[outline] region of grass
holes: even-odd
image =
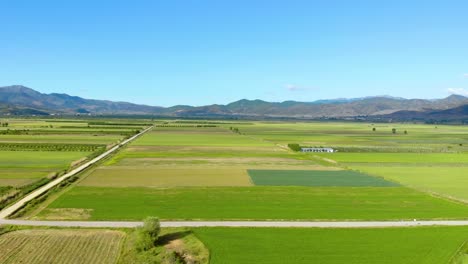
[[[419,189],[426,191],[438,193],[442,195],[448,196],[462,200],[468,201],[468,167],[445,167],[436,166],[432,167],[422,166],[351,166],[354,168],[370,174],[379,176]]]
[[[66,192],[47,207],[51,209],[72,208],[91,209],[91,220],[139,220],[149,215],[154,215],[164,219],[252,219],[257,220],[272,219],[303,220],[371,220],[430,219],[466,219],[468,215],[468,206],[430,196],[407,188],[397,187],[378,188],[372,187],[283,187],[262,186],[248,187],[211,187],[171,188],[167,189],[135,187],[119,188],[77,186]],[[42,214],[47,215],[47,208]]]
[[[257,140],[244,136],[238,135],[224,129],[216,128],[155,128],[152,132],[148,133],[132,143],[132,146],[271,146],[271,143],[269,143]]]
[[[81,158],[85,157],[92,153],[88,152],[73,152],[43,151],[0,151],[0,168],[17,168],[22,169],[29,168],[60,169],[67,168],[70,164],[72,162]]]
[[[376,187],[393,187],[399,185],[392,182],[387,181],[381,178],[374,177],[354,171],[342,170],[344,171],[323,171],[301,170],[247,170],[252,180],[255,185],[278,186],[350,186],[357,187],[361,186]]]
[[[0,135],[0,142],[5,142],[32,143],[63,143],[86,144],[110,144],[117,141],[123,137],[120,135],[101,135],[83,134],[78,132],[74,134],[59,134],[59,131],[58,134],[48,135]]]
[[[23,230],[7,233],[0,236],[0,262],[5,264],[10,263],[71,263],[69,264],[78,263],[115,263],[120,253],[120,245],[124,236],[123,232],[115,231],[91,230]]]
[[[166,187],[189,186],[248,186],[252,185],[248,176],[246,170],[234,167],[227,168],[223,167],[207,168],[201,168],[187,166],[183,167],[179,166],[175,168],[170,166],[164,167],[153,166],[140,168],[136,167],[105,167],[96,170],[79,184],[83,186],[116,187]]]
[[[465,164],[468,159],[468,153],[335,153],[333,154],[317,154],[323,157],[329,158],[341,163],[390,163],[418,165],[451,164],[449,165],[460,164]]]
[[[291,263],[299,264],[320,263],[334,264],[349,263],[363,264],[386,263],[391,264],[395,263],[404,264],[416,263],[421,264],[435,264],[448,263],[464,241],[468,240],[468,227],[421,227],[417,228],[339,229],[294,228],[205,228],[195,229],[195,233],[210,250],[210,263],[214,264],[233,263],[266,263],[270,264]]]

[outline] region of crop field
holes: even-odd
[[[456,165],[467,166],[468,157],[468,153],[344,153],[322,154],[317,154],[317,155],[335,160],[336,161],[347,165],[359,163],[370,164],[376,164],[382,165],[381,163],[388,165],[396,164],[399,165],[413,165],[426,166],[443,165],[452,166]]]
[[[40,178],[48,177],[51,173],[68,168],[71,164],[73,162],[83,158],[90,154],[90,152],[78,152],[40,151],[0,151],[0,186],[19,186],[30,183]]]
[[[453,152],[468,151],[468,128],[463,126],[453,126],[409,124],[377,124],[355,123],[314,122],[310,123],[263,122],[258,122],[254,125],[238,125],[239,130],[249,136],[280,144],[297,143],[306,146],[326,146],[348,148],[354,148],[374,152]],[[391,133],[393,128],[398,132],[395,134]],[[407,134],[403,133],[407,130]]]
[[[96,186],[101,187],[105,186],[112,187],[167,187],[206,186],[248,186],[252,185],[248,176],[246,170],[233,167],[221,168],[218,167],[213,169],[187,166],[183,167],[179,166],[175,168],[171,168],[171,166],[161,167],[147,167],[140,169],[117,167],[106,167],[96,170],[79,184],[83,186]]]
[[[195,229],[195,233],[210,250],[210,263],[214,264],[227,263],[269,263],[294,263],[298,264],[321,263],[333,264],[350,263],[363,264],[386,263],[391,264],[395,263],[404,264],[416,263],[429,264],[451,263],[453,257],[468,238],[468,227],[420,227],[418,228],[341,229],[293,228],[205,228]]]
[[[74,219],[66,213],[71,210],[86,211],[86,217],[93,220],[138,220],[152,214],[163,219],[213,219],[266,220],[270,219],[307,220],[387,220],[418,219],[465,219],[468,215],[468,206],[398,185],[412,185],[398,179],[359,169],[364,172],[344,170],[343,164],[351,167],[359,165],[389,164],[393,166],[400,163],[391,163],[407,157],[417,165],[439,160],[458,166],[463,159],[463,154],[453,153],[334,153],[329,155],[293,152],[284,146],[292,142],[300,142],[301,136],[314,138],[319,134],[337,142],[344,138],[349,142],[342,146],[352,146],[356,144],[374,144],[371,138],[380,144],[399,147],[398,143],[386,141],[385,137],[396,138],[391,132],[377,137],[372,131],[372,126],[365,124],[337,123],[297,123],[258,123],[236,124],[239,134],[222,125],[218,127],[157,127],[132,143],[125,149],[85,176],[78,184],[55,199],[37,214],[36,218],[59,219]],[[461,137],[464,129],[460,128],[412,125],[413,133],[451,132]],[[325,162],[323,158],[332,161],[336,157],[337,163]],[[365,164],[365,156],[371,157],[371,161]],[[410,141],[413,145],[418,140],[414,136]],[[427,155],[429,162],[424,160],[420,155]],[[277,130],[279,137],[270,137]],[[346,163],[348,157],[355,160],[351,163]],[[355,137],[370,137],[363,141]],[[408,161],[405,166],[413,164]]]
[[[37,143],[64,143],[87,144],[110,144],[117,141],[123,137],[120,135],[95,135],[91,134],[85,135],[77,133],[78,134],[61,134],[25,135],[0,135],[0,142],[30,143],[32,142]]]
[[[288,170],[248,170],[249,174],[252,180],[255,185],[288,186],[354,186],[352,187],[364,186],[383,187],[398,186],[398,184],[387,181],[381,178],[371,176],[354,171],[350,171],[346,170],[338,171]]]
[[[383,189],[379,187],[288,187],[284,186],[224,187],[159,188],[132,187],[124,188],[92,187],[77,186],[63,194],[43,211],[42,215],[49,215],[48,210],[53,209],[62,209],[67,210],[71,208],[91,210],[90,220],[138,220],[150,215],[155,215],[163,219],[246,219],[263,220],[269,219],[308,220],[376,220],[425,219],[458,219],[465,218],[468,214],[468,206],[430,196],[407,188],[399,187],[387,187]]]
[[[438,166],[431,167],[425,166],[389,166],[385,167],[375,166],[353,166],[357,169],[370,174],[379,176],[396,181],[402,184],[426,191],[436,193],[461,200],[468,201],[468,167],[450,167],[446,166],[442,167]]]
[[[2,126],[0,130],[0,187],[2,187],[2,194],[0,198],[0,208],[3,208],[26,194],[60,176],[67,170],[103,152],[107,148],[141,129],[140,125],[133,126],[128,124],[121,126],[117,124],[96,124],[92,122],[83,120],[78,121],[64,120],[40,120],[30,119],[26,120],[16,119],[2,120]]]
[[[271,146],[271,143],[265,142],[247,137],[241,137],[225,129],[221,128],[167,128],[157,128],[132,143],[133,146],[223,146],[227,147],[234,146],[238,147],[241,146]]]
[[[95,230],[42,230],[23,230],[7,233],[0,236],[0,263],[35,263],[39,264],[54,263],[67,263],[71,264],[78,263],[107,263],[112,264],[116,262],[120,252],[120,245],[124,237],[124,233],[117,231]]]

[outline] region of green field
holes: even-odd
[[[339,264],[343,263],[370,264],[379,263],[398,264],[434,264],[449,263],[464,242],[468,240],[468,227],[426,227],[422,228],[336,229],[298,228],[205,228],[195,229],[195,233],[210,250],[210,264],[233,263],[252,263],[261,264],[288,263],[303,264],[316,263]]]
[[[45,152],[37,151],[0,151],[0,168],[39,168],[56,169],[65,168],[72,162],[83,157],[85,157],[91,153],[87,152],[71,152],[49,151]]]
[[[366,173],[383,177],[387,179],[393,180],[405,185],[425,191],[432,192],[462,200],[468,201],[468,167],[451,167],[443,166],[445,167],[436,166],[432,167],[422,166],[390,166],[386,167],[374,166],[353,166],[353,168],[360,170]]]
[[[90,220],[138,220],[150,215],[158,216],[163,219],[245,219],[332,220],[384,220],[417,219],[466,219],[468,215],[468,206],[444,200],[401,187],[389,187],[385,188],[373,187],[281,187],[266,186],[246,187],[203,187],[158,189],[160,188],[118,188],[77,186],[62,195],[48,206],[49,209],[62,209],[67,210],[71,208],[91,210]],[[47,208],[41,215],[49,215]]]
[[[265,142],[236,134],[226,129],[220,128],[155,128],[153,131],[143,136],[131,144],[133,146],[229,146],[268,146],[272,143]]]
[[[247,170],[252,180],[255,185],[278,186],[347,186],[358,187],[363,186],[372,187],[391,187],[398,186],[398,184],[387,181],[381,178],[371,176],[354,171],[342,170],[344,171],[328,171],[296,170]]]
[[[332,154],[317,154],[323,157],[329,158],[341,163],[366,163],[364,164],[382,163],[389,164],[387,163],[418,165],[422,165],[433,166],[437,164],[447,164],[447,166],[451,166],[459,164],[467,167],[468,153],[334,153]]]
[[[0,135],[0,142],[12,142],[31,143],[31,142],[38,143],[64,143],[87,144],[110,144],[117,141],[123,137],[120,135],[104,135],[82,134],[78,133],[74,134],[62,134],[58,134],[46,135]]]
[[[0,151],[0,186],[21,186],[33,182],[38,179],[47,177],[56,172],[62,170],[67,169],[73,162],[84,158],[91,153],[87,152],[83,152],[37,151]]]
[[[83,186],[96,186],[101,187],[105,186],[112,187],[173,187],[196,186],[248,186],[252,185],[248,176],[246,170],[234,167],[230,167],[202,168],[194,166],[188,166],[182,167],[178,165],[175,169],[171,166],[155,166],[140,168],[118,167],[105,167],[96,170],[79,184]]]

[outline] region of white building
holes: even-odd
[[[336,151],[332,148],[324,148],[308,147],[303,147],[302,149],[301,147],[301,152],[307,152],[324,153],[332,153]]]

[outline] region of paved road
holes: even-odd
[[[308,227],[331,228],[360,228],[383,227],[402,227],[425,226],[468,226],[468,220],[449,220],[445,221],[442,220],[438,221],[364,221],[334,222],[314,222],[292,221],[161,221],[161,227]],[[140,226],[142,222],[109,221],[45,221],[23,220],[12,220],[0,219],[0,225],[4,224],[15,225],[44,226],[69,227],[93,227],[116,228],[130,228]]]
[[[56,179],[32,192],[14,204],[6,208],[0,212],[0,220],[4,219],[12,214],[23,206],[28,202],[38,197],[44,193],[51,188],[55,186],[66,179],[84,170],[98,162],[109,155],[117,150],[121,147],[128,143],[137,138],[148,131],[154,127],[149,127],[138,134],[133,136],[130,138],[120,143],[109,150],[90,161],[71,171],[61,177]]]

